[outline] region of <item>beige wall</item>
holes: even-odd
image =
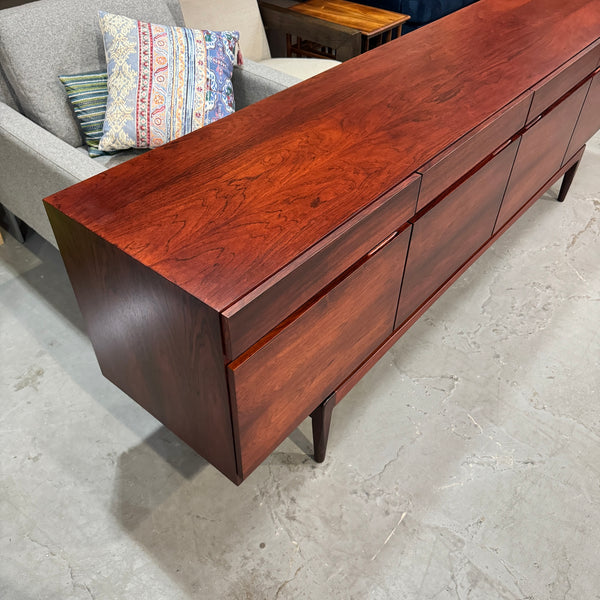
[[[182,10],[186,26],[196,29],[223,30],[236,30],[240,32],[240,45],[243,55],[248,58],[257,61],[270,58],[269,47],[258,7],[257,0],[227,0],[226,2],[213,0],[180,0]]]

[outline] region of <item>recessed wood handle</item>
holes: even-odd
[[[510,138],[502,144],[495,150],[493,151],[492,156],[493,158],[497,155],[510,145],[513,140],[514,139]]]
[[[543,116],[543,114],[538,115],[538,116],[525,126],[524,131],[525,131],[529,130],[532,127],[539,121],[540,121]]]
[[[373,256],[375,254],[379,251],[390,242],[397,236],[399,232],[395,231],[372,249],[367,255],[369,257]]]

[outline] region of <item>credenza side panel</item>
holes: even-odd
[[[491,237],[494,224],[518,146],[517,140],[503,150],[457,188],[439,201],[423,214],[418,214],[415,218],[395,325],[396,330]]]
[[[151,270],[50,206],[46,205],[48,213],[100,367],[105,376],[234,482],[239,483],[235,457],[232,426],[218,314]]]
[[[589,81],[582,85],[533,124],[523,135],[515,163],[495,227],[495,231],[499,230],[515,213],[541,189],[560,168],[590,84]]]
[[[397,303],[411,227],[405,229],[377,252],[363,261],[341,281],[300,314],[282,325],[267,342],[229,365],[230,384],[237,413],[243,478],[247,476],[305,418],[323,401],[392,333]]]

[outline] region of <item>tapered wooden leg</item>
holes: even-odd
[[[563,177],[561,187],[557,199],[559,202],[563,202],[569,190],[579,165],[580,161],[577,161],[570,169],[566,171]]]
[[[335,394],[332,394],[318,407],[311,413],[314,449],[314,460],[320,463],[325,460],[326,451],[330,427],[332,411],[335,405]]]
[[[3,207],[0,210],[0,214],[3,213],[3,218],[4,224],[8,233],[12,235],[19,243],[24,243],[25,239],[24,234],[25,230],[15,215],[10,211]]]

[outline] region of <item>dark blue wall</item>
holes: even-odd
[[[453,12],[463,7],[473,3],[478,0],[353,0],[363,4],[410,15],[411,20],[404,24],[402,29],[403,33],[411,31],[419,27]]]

